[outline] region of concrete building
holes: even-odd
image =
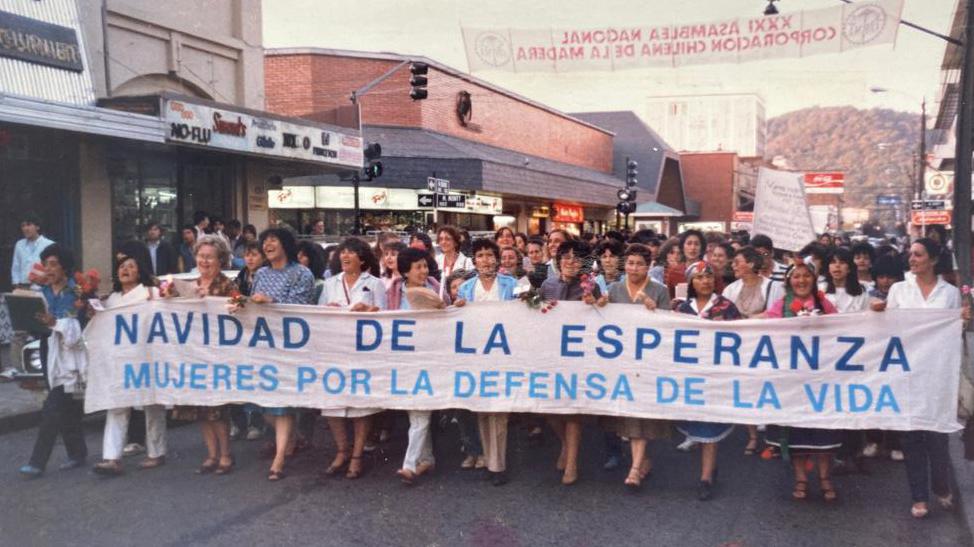
[[[268,111],[332,123],[361,124],[365,140],[382,144],[385,175],[367,185],[369,195],[396,197],[366,212],[365,224],[373,228],[400,228],[435,223],[456,225],[473,230],[492,230],[503,223],[532,234],[562,226],[574,232],[602,230],[615,221],[616,192],[624,183],[613,174],[613,132],[421,56],[312,48],[267,50],[265,70]],[[288,184],[317,186],[315,207],[280,209],[274,212],[301,224],[322,217],[331,232],[347,229],[352,219],[347,198],[339,198],[348,187],[317,178],[289,179]],[[434,209],[420,205],[432,174],[451,181],[451,193],[466,204]],[[429,64],[429,98],[416,102],[409,98],[409,62]],[[358,89],[356,104],[349,97]]]
[[[765,152],[766,130],[764,100],[758,94],[709,94],[700,95],[656,96],[648,98],[646,109],[645,121],[652,127],[678,152],[733,152],[742,157],[763,157]]]
[[[0,288],[8,284],[10,249],[17,238],[20,217],[29,210],[38,215],[47,234],[79,251],[84,266],[110,272],[113,247],[120,241],[140,236],[147,222],[157,221],[174,233],[198,210],[264,227],[267,223],[267,189],[285,176],[352,173],[362,167],[362,143],[357,131],[321,123],[289,119],[264,112],[260,0],[217,2],[198,0],[152,2],[145,0],[46,0],[39,2],[0,0],[0,21],[8,31],[32,39],[22,43],[46,44],[31,51],[0,43],[0,181],[4,201],[0,206]]]

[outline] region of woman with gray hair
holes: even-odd
[[[202,406],[177,406],[173,411],[173,419],[200,422],[203,438],[207,448],[207,457],[197,470],[197,474],[213,473],[217,475],[229,474],[233,469],[234,461],[230,451],[229,424],[229,412],[227,406],[210,407]],[[179,296],[200,298],[208,296],[228,297],[236,288],[236,284],[221,272],[221,266],[229,261],[230,251],[225,240],[217,235],[208,234],[201,237],[196,241],[193,251],[199,276],[195,281],[193,291],[188,294],[181,295],[170,285],[163,288],[162,297],[175,297]]]

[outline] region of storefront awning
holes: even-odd
[[[685,215],[682,211],[672,208],[658,202],[646,202],[638,205],[632,216],[637,217],[681,217]]]
[[[156,143],[165,143],[164,123],[157,117],[149,116],[97,107],[61,103],[0,93],[0,121],[5,122],[68,131]]]

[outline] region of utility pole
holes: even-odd
[[[354,210],[354,218],[353,235],[361,235],[361,215],[359,199],[359,194],[360,178],[357,172],[352,175],[352,179],[354,192],[353,206]]]
[[[960,277],[959,282],[964,285],[971,285],[971,179],[972,157],[972,122],[974,122],[974,0],[967,0],[963,63],[961,74],[961,93],[958,112],[955,157],[954,206],[952,223],[954,230],[954,249],[958,264]]]

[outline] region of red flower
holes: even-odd
[[[804,306],[804,305],[801,301],[796,299],[792,301],[790,308],[792,312],[797,313],[798,313],[803,310]]]

